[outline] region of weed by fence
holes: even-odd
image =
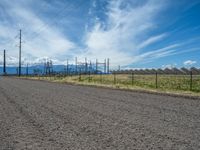
[[[130,87],[136,86],[138,87],[155,89],[168,90],[176,90],[189,91],[200,92],[200,75],[193,75],[192,71],[191,70],[190,74],[182,75],[171,75],[159,74],[156,72],[155,74],[141,75],[132,73],[134,72],[127,74],[119,74],[115,73],[111,74],[91,74],[90,72],[87,74],[72,75],[67,76],[55,75],[53,76],[53,80],[58,80],[62,82],[78,82],[94,84],[111,85],[115,86]],[[45,77],[41,77],[41,76],[38,78],[47,78],[52,81],[52,77],[47,76]]]

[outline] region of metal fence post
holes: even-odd
[[[114,73],[114,84],[116,84],[116,73]]]
[[[190,89],[192,92],[193,84],[193,75],[191,70],[190,72]]]
[[[102,75],[104,73],[101,72],[100,77],[100,79],[101,85],[103,80]]]
[[[134,72],[132,72],[132,77],[131,75],[132,81],[132,87],[134,83]]]
[[[89,70],[89,83],[91,80],[90,74],[91,74]]]
[[[81,80],[81,72],[79,72],[79,83]]]
[[[156,71],[156,88],[158,88],[158,73]]]

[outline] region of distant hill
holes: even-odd
[[[28,67],[28,73],[30,74],[34,74],[35,71],[40,72],[38,73],[43,74],[44,72],[44,66],[42,65],[38,65],[36,66],[32,66]],[[18,67],[16,66],[7,66],[6,69],[7,74],[14,75],[14,74],[18,74]],[[66,71],[66,66],[64,65],[54,65],[53,67],[53,71],[59,73],[57,72],[62,72]],[[71,65],[67,66],[69,67],[69,72],[74,72],[75,70],[75,65]],[[26,74],[26,67],[22,67],[22,74]],[[0,66],[0,75],[4,74],[3,73],[3,68],[4,67]],[[95,69],[91,69],[91,71],[95,71]],[[84,70],[84,66],[82,67],[83,69],[81,70]],[[78,70],[79,72],[79,67]]]
[[[29,74],[33,74],[34,72],[34,70],[40,70],[38,71],[44,72],[44,66],[40,65],[38,66],[32,66],[28,67],[28,70]],[[7,74],[17,74],[18,71],[18,67],[14,66],[9,66],[5,68],[7,69],[6,70]],[[57,65],[53,67],[53,70],[57,72],[64,71],[65,66],[63,65]],[[22,67],[22,74],[26,74],[26,67]],[[3,74],[3,68],[1,65],[0,70],[0,74]]]

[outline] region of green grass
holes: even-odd
[[[192,84],[192,88],[191,85],[191,79],[189,75],[158,75],[157,82],[157,89],[156,86],[156,75],[136,75],[132,76],[131,74],[116,74],[115,76],[113,75],[77,75],[64,77],[60,76],[48,77],[30,77],[33,79],[48,80],[54,82],[64,82],[80,84],[94,85],[101,86],[106,86],[118,88],[131,89],[139,89],[152,90],[168,92],[177,93],[191,93],[196,95],[200,95],[199,93],[200,91],[200,75],[193,75]]]

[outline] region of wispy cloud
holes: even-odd
[[[83,56],[98,57],[100,60],[106,57],[110,57],[114,65],[119,64],[125,65],[130,64],[136,61],[134,56],[138,53],[140,48],[143,48],[159,40],[164,38],[167,34],[162,34],[150,37],[144,40],[138,40],[140,39],[151,30],[156,27],[156,22],[155,18],[164,6],[159,1],[155,0],[151,0],[147,1],[142,4],[138,5],[125,2],[121,0],[117,0],[115,1],[111,1],[108,7],[107,18],[105,22],[96,22],[95,26],[86,34],[85,39],[85,43],[87,51]]]
[[[140,55],[136,55],[134,60],[136,61],[134,62],[141,62],[139,61],[148,62],[154,60],[158,58],[166,57],[167,56],[176,54],[176,48],[177,48],[182,44],[172,44],[174,45],[170,45],[160,49],[154,50],[149,51],[141,54]]]
[[[150,37],[146,40],[144,41],[139,45],[138,45],[137,49],[141,49],[148,46],[149,45],[159,41],[160,40],[161,40],[167,36],[167,34],[163,34],[159,35]]]
[[[6,0],[1,0],[0,4],[3,6],[0,10],[0,49],[6,49],[8,53],[8,63],[13,65],[18,62],[18,46],[18,39],[14,38],[18,33],[19,29],[22,28],[22,37],[25,42],[22,47],[23,55],[23,61],[31,63],[39,63],[45,59],[52,59],[55,64],[64,64],[67,59],[73,60],[76,56],[80,59],[87,57],[92,60],[97,59],[102,62],[105,58],[111,58],[111,66],[126,66],[135,63],[154,61],[157,59],[173,55],[177,55],[183,53],[200,50],[195,47],[183,47],[187,44],[190,45],[190,39],[185,42],[176,40],[172,42],[163,42],[175,34],[166,30],[159,30],[158,22],[163,10],[165,10],[169,2],[168,0],[137,0],[133,1],[129,0],[116,0],[102,1],[107,3],[98,7],[99,1],[91,1],[91,6],[83,17],[90,18],[90,21],[81,22],[80,20],[87,20],[87,19],[79,17],[68,18],[67,14],[77,10],[76,14],[80,10],[71,8],[71,6],[66,8],[68,12],[62,13],[63,20],[58,18],[55,14],[64,5],[68,6],[68,2],[58,1],[54,2],[42,1],[34,1],[34,7],[33,5],[33,1],[19,0],[8,1]],[[85,31],[81,32],[73,32],[71,36],[67,31],[81,26],[85,27]],[[103,15],[99,17],[97,15],[100,11],[101,8]],[[79,40],[74,40],[70,37],[75,37]],[[2,62],[2,57],[0,53],[0,62]],[[67,29],[70,25],[71,29]],[[155,43],[156,47],[152,47]],[[54,14],[53,17],[49,14]]]
[[[14,4],[10,1],[5,1],[4,6],[10,11],[6,11],[3,13],[7,16],[4,17],[10,16],[10,19],[15,22],[16,25],[9,24],[1,26],[0,27],[0,39],[4,39],[4,45],[0,47],[2,49],[7,49],[13,57],[17,57],[18,56],[18,52],[17,47],[9,43],[15,43],[13,44],[18,45],[18,43],[17,39],[13,40],[19,29],[22,28],[22,38],[25,43],[23,43],[22,52],[23,50],[23,56],[30,60],[45,56],[59,59],[63,59],[62,57],[68,53],[75,48],[76,48],[76,44],[69,40],[69,39],[66,35],[62,33],[56,28],[52,26],[48,26],[43,20],[32,11],[32,9],[27,6],[25,1],[21,1],[21,3],[13,5]],[[39,27],[43,27],[43,28],[38,34],[38,29]],[[36,36],[32,33],[37,33],[37,35]],[[8,64],[12,62],[8,60]]]

